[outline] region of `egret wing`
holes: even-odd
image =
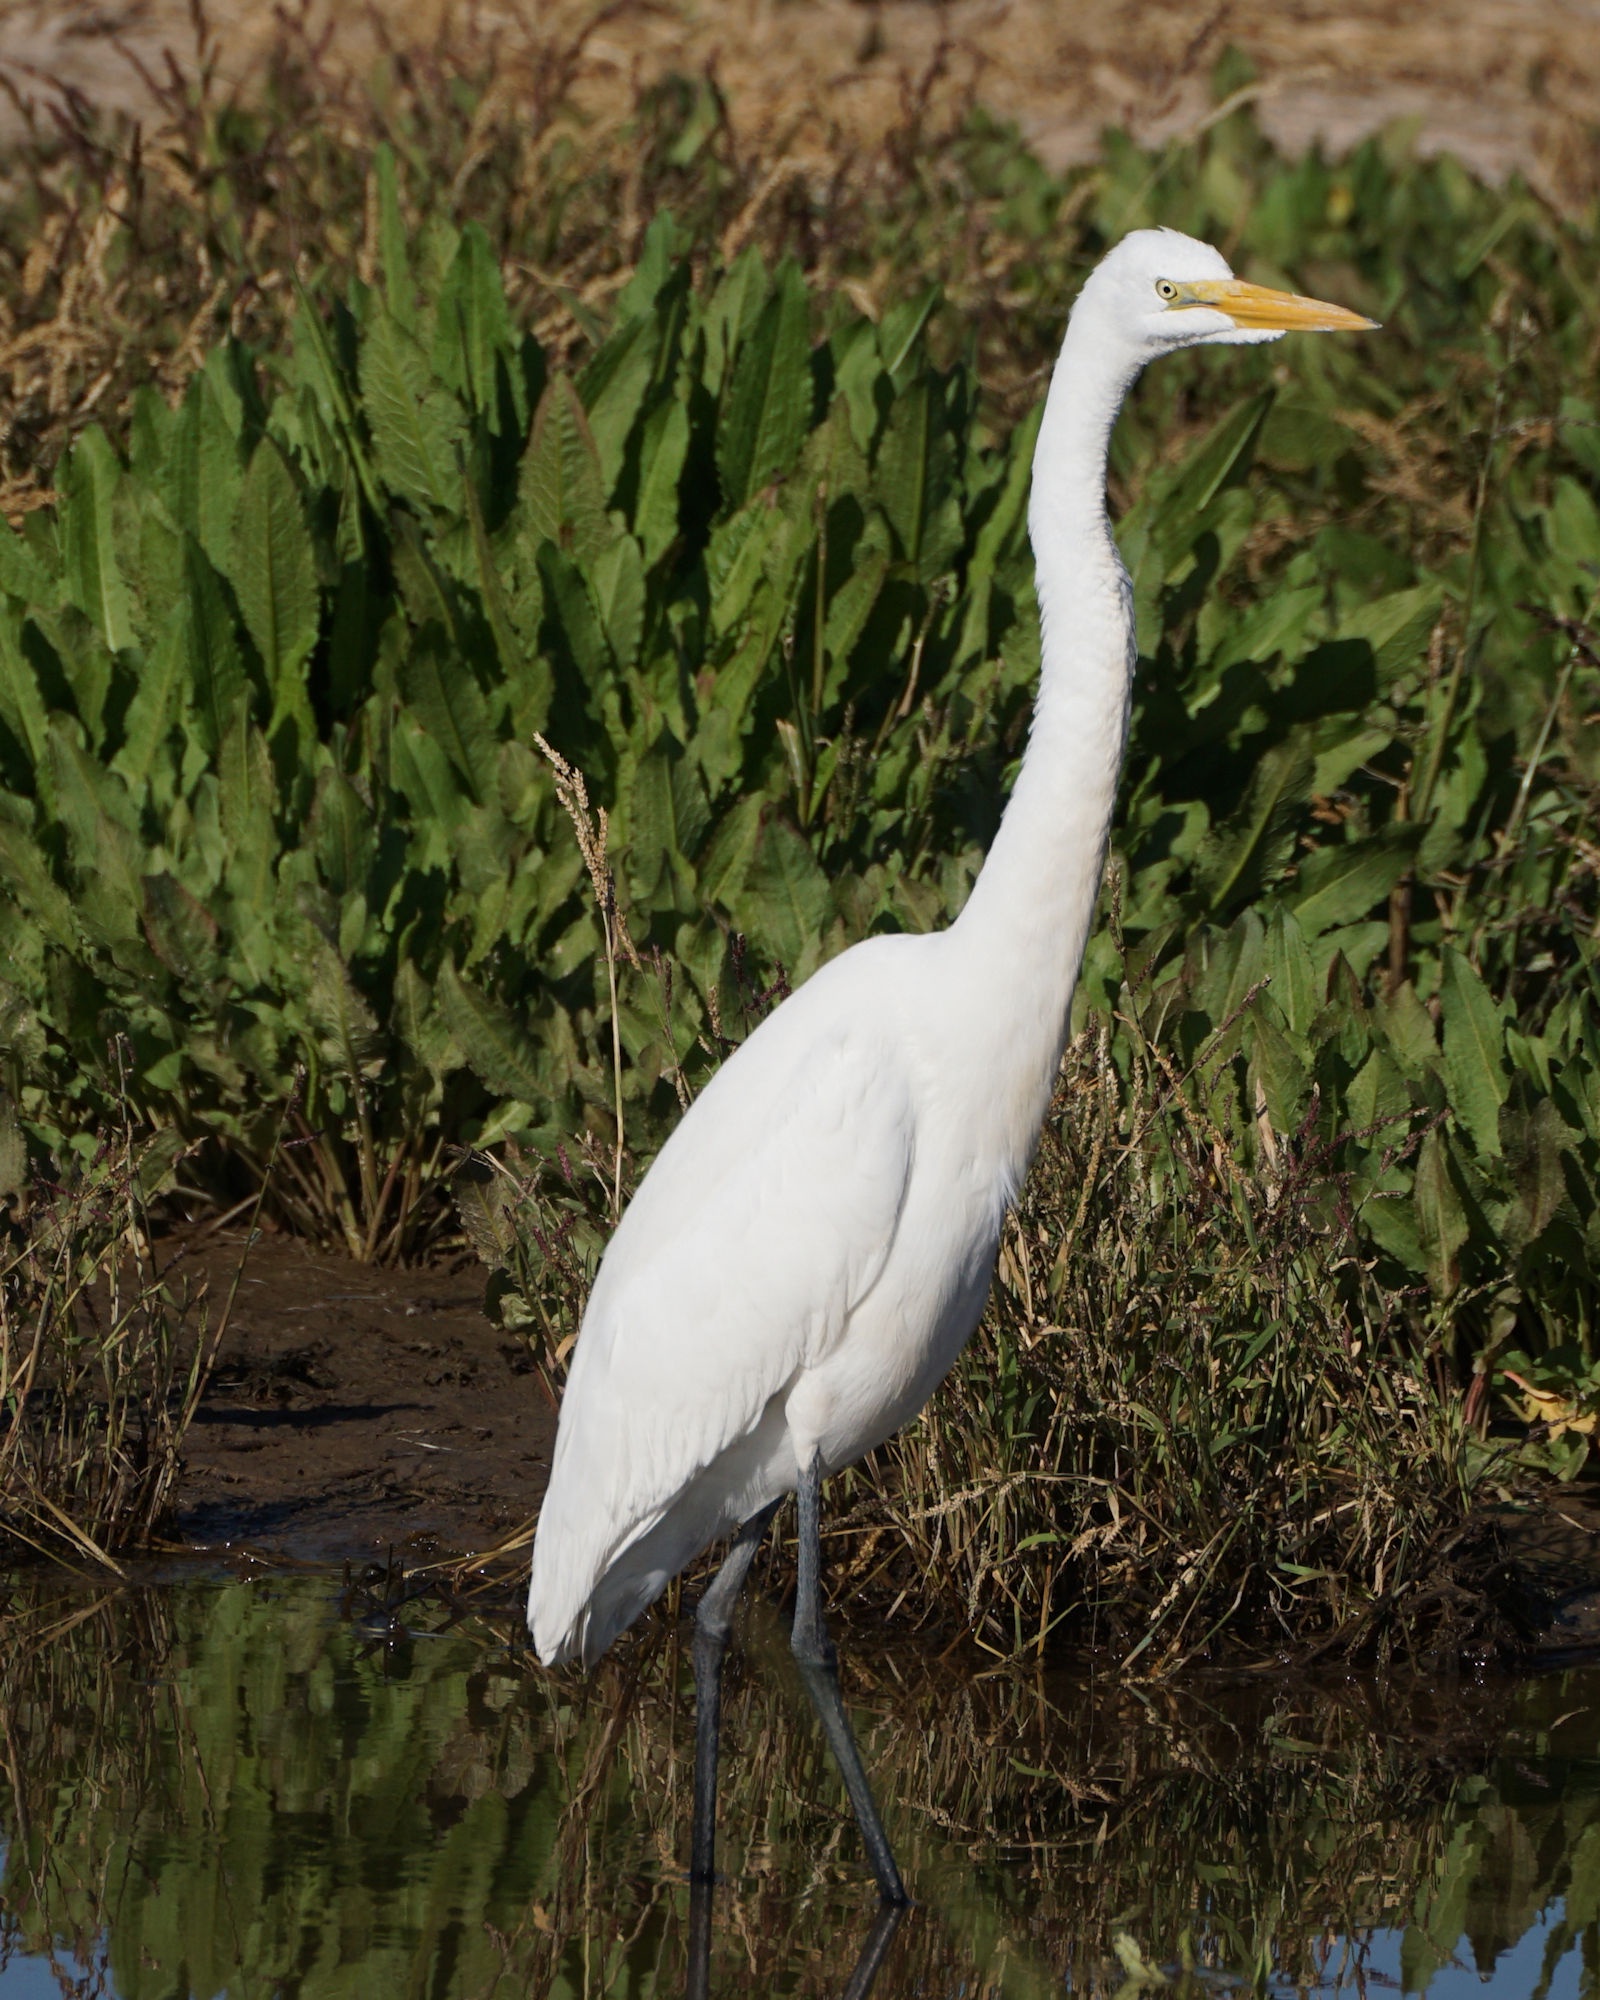
[[[764,1061],[732,1061],[699,1100],[653,1168],[607,1251],[575,1350],[535,1552],[530,1614],[543,1655],[573,1627],[609,1566],[652,1529],[691,1486],[756,1432],[774,1399],[831,1352],[884,1268],[902,1212],[914,1154],[911,1094],[891,1050],[878,1038],[846,1027],[797,1051],[775,1036]],[[686,1562],[725,1522],[713,1512],[705,1537],[681,1557]],[[739,1056],[758,1056],[754,1041]]]

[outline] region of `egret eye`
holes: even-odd
[[[1169,303],[1177,299],[1178,289],[1173,281],[1163,279],[1156,281],[1155,288],[1159,297]]]

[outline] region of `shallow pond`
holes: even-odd
[[[688,1970],[687,1845],[692,1734],[687,1661],[670,1638],[625,1646],[588,1681],[542,1674],[508,1644],[510,1622],[422,1601],[390,1620],[379,1602],[322,1577],[275,1573],[245,1578],[181,1574],[113,1592],[37,1577],[0,1590],[0,2000],[74,1994],[158,2000],[197,1996],[638,1996],[682,1993]],[[859,1634],[847,1652],[846,1683],[864,1750],[917,1903],[883,1948],[874,1999],[1143,1992],[1587,1994],[1600,1978],[1600,1671],[1402,1688],[1362,1679],[1152,1688],[958,1667]],[[876,1908],[851,1823],[771,1612],[755,1606],[730,1670],[720,1861],[729,1879],[715,1899],[710,1988],[715,1995],[861,1993]]]

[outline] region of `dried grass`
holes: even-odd
[[[1494,1618],[1476,1585],[1490,1558],[1489,1537],[1473,1520],[1473,1489],[1485,1463],[1431,1359],[1423,1299],[1382,1290],[1358,1254],[1346,1192],[1310,1131],[1251,1154],[1225,1120],[1224,1035],[1183,1076],[1145,1039],[1132,1075],[1119,1076],[1093,1032],[1072,1045],[1026,1194],[1006,1227],[992,1302],[974,1342],[922,1418],[851,1479],[857,1495],[838,1532],[845,1579],[915,1615],[972,1624],[985,1648],[1006,1657],[1043,1650],[1052,1638],[1099,1644],[1140,1673],[1162,1676],[1223,1649],[1298,1658],[1455,1652],[1488,1639]]]
[[[172,1509],[183,1443],[216,1355],[227,1314],[208,1332],[206,1302],[159,1270],[149,1225],[147,1196],[172,1165],[173,1149],[163,1134],[138,1146],[124,1136],[64,1184],[35,1192],[6,1225],[0,1263],[0,1545],[94,1562],[117,1573],[116,1551],[148,1545]]]

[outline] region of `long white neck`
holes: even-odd
[[[1110,431],[1138,363],[1106,348],[1081,313],[1071,321],[1052,380],[1035,452],[1029,524],[1035,557],[1041,632],[1041,674],[1027,752],[990,853],[952,933],[992,1052],[988,1073],[995,1124],[988,1137],[1017,1183],[1024,1173],[1053,1087],[1096,901],[1123,752],[1136,647],[1130,587],[1105,514],[1105,475]]]

